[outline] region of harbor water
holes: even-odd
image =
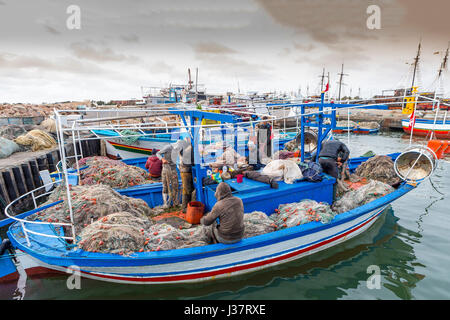
[[[233,278],[195,284],[171,285],[126,285],[101,282],[82,278],[80,289],[68,289],[66,282],[69,275],[62,275],[38,279],[29,279],[22,277],[19,281],[0,285],[0,299],[213,299],[240,300],[281,299],[285,300],[302,299],[450,299],[450,278],[448,274],[450,267],[450,241],[448,241],[450,226],[450,156],[440,162],[433,177],[405,196],[397,200],[367,232],[338,246],[306,258],[261,271]],[[348,144],[352,157],[357,157],[370,150],[378,154],[384,154],[402,151],[409,145],[409,137],[399,132],[373,135],[351,135],[349,142],[347,135],[336,135],[340,140]],[[412,143],[424,143],[415,138]]]

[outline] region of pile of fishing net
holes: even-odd
[[[114,188],[120,189],[138,185],[153,183],[149,174],[146,170],[135,166],[128,165],[121,161],[117,160],[113,160],[106,157],[98,156],[97,156],[80,159],[79,164],[80,167],[87,165],[89,167],[80,171],[80,178],[81,184],[86,185],[105,184]]]
[[[0,136],[9,140],[13,140],[22,135],[24,135],[29,131],[33,130],[37,126],[33,125],[19,125],[11,124],[9,125],[5,125],[0,127]]]
[[[351,121],[343,120],[339,120],[341,121],[337,121],[336,126],[336,127],[351,128],[355,128],[357,125],[357,123],[353,121],[349,120]]]
[[[54,119],[48,118],[44,120],[40,123],[40,125],[41,127],[48,132],[55,133],[57,132],[56,126],[56,122]]]
[[[146,217],[151,214],[151,210],[147,203],[141,199],[133,198],[121,195],[109,186],[101,184],[90,186],[68,186],[71,193],[71,201],[75,227],[77,233],[92,222],[103,216],[113,213],[121,212],[125,211],[136,217]],[[64,185],[61,184],[51,193],[47,201],[42,206],[50,204],[60,200],[64,201],[30,216],[31,219],[38,219],[42,221],[53,222],[65,222],[70,223],[70,215],[66,189]]]
[[[284,150],[288,151],[293,152],[300,150],[300,145],[297,140],[298,139],[294,139],[284,144]]]
[[[364,129],[379,129],[380,125],[376,122],[360,122],[359,124],[358,122],[358,127]]]
[[[18,144],[27,146],[31,146],[31,150],[34,151],[42,150],[54,147],[58,144],[53,137],[45,131],[37,129],[34,129],[24,135],[17,137],[14,141]]]
[[[398,184],[401,180],[396,173],[394,167],[394,163],[390,157],[381,155],[376,155],[359,165],[352,176],[355,175],[358,177],[365,178],[369,180],[377,180],[392,186]],[[352,177],[352,180],[357,179],[356,177]]]
[[[128,212],[117,212],[99,218],[98,220],[90,224],[82,230],[79,235],[80,239],[78,246],[85,251],[94,252],[125,254],[129,254],[135,252],[144,251],[145,246],[148,242],[145,231],[150,229],[152,222],[146,217],[141,218],[133,215]]]
[[[367,184],[363,185],[355,190],[351,190],[344,194],[344,196],[338,200],[334,202],[332,208],[335,212],[340,213],[346,212],[358,207],[366,204],[381,197],[394,191],[394,190],[391,186],[380,181],[372,180]]]
[[[261,173],[275,179],[275,181],[279,181],[284,180],[285,183],[291,184],[298,180],[303,178],[302,172],[298,165],[293,161],[289,159],[284,160],[280,159],[276,160],[271,160],[264,168]]]
[[[258,211],[253,212],[244,214],[244,226],[245,226],[243,238],[247,238],[275,231],[276,230],[276,226],[273,221],[273,220],[268,217],[264,212]]]
[[[15,142],[5,138],[1,137],[0,138],[0,158],[4,158],[9,157],[12,153],[20,151],[20,147]]]
[[[322,223],[329,223],[333,219],[336,214],[330,207],[329,204],[322,202],[317,202],[313,200],[303,200],[299,202],[280,205],[274,214],[273,213],[270,217],[278,230],[308,223],[314,221],[319,221]]]
[[[122,135],[120,139],[124,142],[130,144],[134,143],[140,138],[140,134],[132,130],[127,129],[120,131],[121,136]]]

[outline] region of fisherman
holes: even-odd
[[[169,144],[157,152],[156,156],[162,161],[162,168],[161,175],[163,187],[162,193],[164,205],[162,206],[165,208],[171,207],[172,202],[174,207],[179,205],[179,187],[178,176],[176,168],[176,152],[172,144]]]
[[[215,194],[217,201],[211,211],[205,216],[201,218],[200,222],[202,225],[209,226],[207,234],[210,243],[222,243],[227,244],[239,242],[242,238],[244,234],[244,207],[241,199],[233,196],[229,185],[222,181],[217,187]]]
[[[334,184],[334,192],[333,197],[335,200],[337,190],[336,185],[339,180],[341,171],[346,167],[344,165],[349,158],[350,152],[346,145],[342,142],[336,139],[323,142],[321,148],[319,156],[319,164],[322,166],[323,172],[335,178],[337,183]],[[317,153],[314,153],[312,159],[315,159]]]
[[[194,163],[194,155],[192,151],[192,147],[190,138],[186,137],[185,139],[179,140],[173,145],[175,150],[180,158],[179,165],[179,169],[181,177],[182,183],[182,211],[185,212],[187,207],[187,204],[191,201],[193,192],[194,190],[192,172],[192,166]]]
[[[157,153],[155,149],[153,149],[152,154],[153,155],[149,156],[146,162],[145,167],[149,171],[149,175],[154,179],[158,179],[161,177],[162,165],[162,161],[156,156],[156,152]]]
[[[267,115],[262,118],[263,121],[258,124],[257,125],[257,163],[261,165],[264,158],[270,158],[272,154],[272,147],[271,143],[272,137],[272,126],[268,120]]]

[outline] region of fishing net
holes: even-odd
[[[120,139],[124,142],[129,144],[134,143],[140,138],[140,135],[136,132],[135,131],[126,129],[127,130],[124,130],[120,131],[121,136],[122,135]]]
[[[349,120],[351,121],[343,120],[339,120],[341,121],[337,121],[336,126],[336,127],[353,128],[357,126],[357,123],[353,121]]]
[[[276,230],[276,226],[273,221],[273,220],[268,217],[264,212],[258,211],[253,211],[255,212],[248,213],[244,215],[244,226],[245,226],[243,238],[247,238],[275,231]]]
[[[376,122],[360,122],[359,124],[358,122],[358,127],[362,129],[378,129],[380,127],[378,123]]]
[[[149,230],[152,223],[149,219],[136,217],[128,212],[117,212],[101,217],[96,221],[84,228],[80,234],[80,240],[77,245],[85,251],[94,252],[125,254],[129,254],[135,252],[144,251],[145,245],[147,240],[145,230]]]
[[[369,159],[358,166],[354,173],[358,177],[365,178],[369,180],[376,180],[393,186],[397,184],[401,181],[395,171],[394,167],[394,163],[389,156],[378,155]],[[357,180],[354,176],[352,179]]]
[[[0,158],[4,158],[9,157],[12,153],[20,151],[20,147],[15,142],[5,138],[0,137]]]
[[[202,246],[207,245],[207,234],[204,226],[200,225],[187,229],[179,229],[165,223],[158,223],[151,226],[146,235],[145,251],[153,251],[168,250],[191,247]]]
[[[34,129],[35,125],[15,125],[11,124],[13,125],[5,125],[0,127],[0,136],[9,140],[13,140],[22,135],[24,135],[30,130]]]
[[[56,127],[56,122],[54,119],[48,118],[44,120],[40,123],[40,125],[41,127],[48,132],[55,133],[57,132]]]
[[[51,148],[57,145],[57,143],[53,137],[46,132],[38,129],[34,129],[24,135],[17,137],[14,141],[18,144],[27,146],[31,146],[32,151],[36,151]]]
[[[358,207],[366,204],[370,202],[394,191],[394,190],[391,186],[380,181],[372,180],[367,184],[363,185],[355,190],[351,190],[345,194],[342,198],[334,202],[332,208],[335,212],[340,213],[346,212]]]
[[[114,188],[121,189],[139,185],[153,183],[151,177],[147,171],[139,167],[128,165],[118,160],[113,160],[106,157],[96,156],[80,159],[79,164],[80,167],[87,165],[87,168],[80,171],[80,178],[81,184],[86,185],[105,184]]]
[[[284,144],[284,150],[288,151],[293,152],[300,150],[300,145],[298,144],[296,139],[294,139]]]
[[[151,209],[144,200],[121,195],[109,186],[101,184],[90,186],[70,186],[72,208],[74,219],[75,229],[78,234],[83,228],[99,218],[107,215],[113,213],[125,211],[137,217],[145,217],[151,214]],[[42,221],[53,222],[63,222],[70,223],[70,215],[65,185],[59,185],[50,195],[47,201],[42,206],[50,204],[63,199],[63,202],[39,212],[29,217],[32,219],[38,219]]]
[[[327,203],[321,202],[319,203],[313,200],[303,200],[297,203],[281,204],[275,213],[270,216],[277,229],[282,229],[300,225],[315,221],[319,221],[322,223],[329,223],[334,218],[335,214]]]

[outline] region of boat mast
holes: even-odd
[[[420,58],[421,45],[421,41],[420,40],[418,47],[418,49],[416,57],[414,60],[414,68],[412,82],[411,87],[411,89],[412,91],[415,83],[415,79],[417,71],[418,65]]]
[[[321,77],[321,87],[320,92],[324,91],[323,90],[323,87],[325,75],[325,68],[323,68],[323,72],[321,76],[318,77]]]
[[[343,73],[344,71],[344,64],[342,64],[341,71],[341,73],[337,74],[341,77],[339,79],[339,83],[338,100],[340,104],[341,102],[341,91],[343,83],[342,80],[343,82],[343,77],[349,74],[345,74]]]

